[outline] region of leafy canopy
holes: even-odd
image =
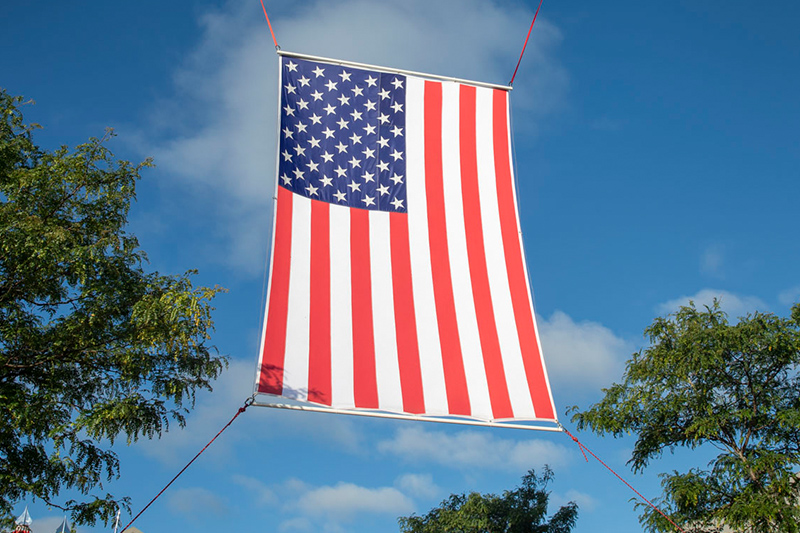
[[[135,237],[125,232],[129,207],[135,196],[135,185],[141,169],[151,165],[149,160],[137,165],[114,159],[102,139],[92,139],[71,151],[66,147],[46,152],[31,140],[35,126],[24,125],[19,99],[0,89],[0,418],[0,520],[10,520],[14,503],[33,497],[70,512],[75,522],[92,524],[99,518],[108,522],[127,500],[102,493],[103,482],[119,476],[119,461],[110,447],[120,435],[130,441],[160,436],[172,419],[181,425],[198,389],[208,389],[226,363],[208,343],[213,326],[210,301],[221,288],[194,288],[188,274],[171,276],[145,272],[146,257]],[[59,493],[68,490],[80,496],[80,500],[59,501]]]
[[[401,532],[406,533],[570,533],[577,519],[578,509],[575,503],[571,502],[562,507],[548,520],[546,519],[549,494],[546,489],[553,476],[552,471],[545,466],[543,474],[538,476],[532,469],[525,475],[520,486],[499,496],[492,494],[483,495],[475,492],[468,494],[454,494],[423,516],[402,517],[398,520]]]
[[[679,446],[693,448],[709,443],[720,452],[705,468],[661,474],[663,496],[658,502],[669,515],[691,531],[718,531],[724,526],[745,532],[800,532],[800,485],[797,474],[800,459],[800,304],[794,306],[789,319],[757,312],[731,324],[715,300],[713,306],[698,310],[692,303],[672,315],[656,319],[645,331],[651,345],[632,356],[621,382],[604,391],[604,398],[585,412],[572,408],[578,428],[618,436],[631,432],[637,437],[629,464],[637,472],[667,451]],[[647,507],[639,519],[649,531],[674,531],[674,527],[653,510]]]

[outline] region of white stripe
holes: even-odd
[[[535,310],[533,307],[533,294],[528,273],[527,263],[519,216],[519,207],[517,195],[516,186],[512,186],[513,199],[513,203],[515,210],[515,218],[518,231],[518,240],[521,251],[521,255],[530,308],[534,326],[536,340],[539,347],[539,356],[551,406],[552,407],[554,419],[557,419],[557,413],[553,399],[552,392],[550,385],[538,329],[538,325]],[[507,103],[506,108],[506,119],[509,126],[508,137],[508,154],[510,165],[510,177],[512,184],[516,183],[514,176],[514,158],[510,127],[511,127],[510,108]]]
[[[284,369],[283,396],[301,400],[307,400],[308,392],[309,338],[310,278],[310,226],[311,200],[293,193],[292,198],[292,235],[290,275],[288,295],[287,326]]]
[[[493,418],[474,303],[466,240],[461,183],[459,119],[459,85],[454,83],[443,83],[442,106],[442,159],[446,228],[456,316],[472,416],[487,419]]]
[[[425,409],[427,414],[445,415],[449,414],[433,286],[428,231],[425,182],[424,125],[424,81],[410,76],[407,80],[406,103],[407,205],[409,233],[409,247],[414,304]]]
[[[372,310],[378,401],[379,407],[385,410],[403,412],[402,391],[397,350],[392,278],[389,213],[372,211],[369,214],[370,275],[372,284]]]
[[[496,326],[505,375],[514,417],[530,418],[534,415],[533,406],[526,376],[513,309],[504,252],[497,195],[493,143],[493,90],[478,88],[476,94],[477,115],[476,120],[478,181],[480,198],[482,225],[488,277]]]
[[[330,223],[331,315],[331,354],[332,406],[340,408],[354,408],[353,359],[352,306],[350,256],[350,208],[331,204],[329,217]]]

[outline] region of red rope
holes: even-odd
[[[280,48],[278,44],[272,27],[265,7],[264,4],[263,0],[261,0],[261,3],[264,14],[275,46],[276,50],[279,50]]]
[[[535,13],[530,27],[523,46],[519,59],[511,79],[508,86],[512,86],[516,75],[526,48],[532,30],[537,16],[541,7],[543,0],[540,0],[539,4]]]
[[[577,443],[588,463],[584,450],[590,454],[601,464],[613,474],[621,481],[640,498],[672,524],[678,531],[685,533],[685,531],[663,512],[634,488],[633,486],[624,479],[583,444],[565,428],[561,426],[564,432],[576,443]]]
[[[123,532],[127,530],[149,507],[153,503],[159,498],[180,475],[209,447],[220,434],[228,428],[237,417],[245,411],[247,407],[253,403],[253,398],[249,398],[242,407],[240,407],[235,415],[231,419],[189,462],[181,471],[177,473],[164,488],[122,529]]]

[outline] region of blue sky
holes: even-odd
[[[652,320],[691,298],[703,304],[718,295],[734,317],[756,310],[785,314],[800,298],[798,212],[800,193],[800,37],[800,4],[783,0],[756,5],[744,1],[596,2],[544,2],[511,96],[521,216],[543,347],[561,420],[570,428],[567,405],[589,406],[622,372],[625,359],[645,342],[640,333]],[[38,102],[25,108],[26,118],[46,126],[36,136],[42,146],[74,145],[112,125],[119,134],[110,147],[121,158],[155,157],[157,168],[144,172],[130,224],[157,271],[174,272],[199,267],[198,284],[221,284],[231,291],[217,300],[217,345],[232,363],[211,394],[202,394],[185,430],[176,427],[161,440],[118,446],[123,476],[105,486],[110,492],[130,495],[136,512],[228,421],[251,391],[259,339],[275,154],[277,60],[259,2],[12,2],[0,16],[0,86]],[[397,531],[396,516],[426,511],[453,492],[497,492],[514,487],[527,470],[549,464],[555,472],[552,501],[580,503],[577,532],[640,532],[631,492],[595,461],[586,463],[577,447],[563,434],[455,427],[251,408],[134,524],[144,532],[191,529],[195,531],[340,532]],[[267,1],[279,44],[287,50],[499,83],[510,79],[536,3],[451,0],[387,2],[375,0]],[[659,494],[657,472],[706,463],[706,450],[668,454],[642,474],[633,474],[624,466],[633,442],[578,433],[580,439],[649,498]],[[36,533],[53,532],[62,519],[57,511],[30,501]]]

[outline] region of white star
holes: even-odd
[[[360,191],[360,184],[354,181],[347,185],[347,186],[351,188],[351,192]]]
[[[288,94],[294,94],[297,88],[291,85],[287,84],[285,87],[286,90]]]
[[[364,172],[362,176],[365,182],[372,182],[374,179],[374,173]]]
[[[362,113],[357,111],[354,111],[349,114],[353,117],[353,121],[362,120]]]
[[[318,163],[311,161],[306,165],[309,167],[309,172],[315,171],[319,171],[318,170],[319,163]]]
[[[388,147],[389,140],[385,138],[381,137],[380,137],[378,141],[377,141],[380,146],[384,148],[387,147]]]
[[[329,80],[327,84],[324,85],[328,88],[329,92],[337,89],[337,82],[333,82],[332,80]]]
[[[400,112],[402,112],[402,104],[396,102],[391,106],[395,113]]]
[[[350,98],[343,95],[343,94],[337,99],[340,101],[341,105],[349,105],[349,100]]]
[[[350,81],[351,74],[348,72],[344,71],[339,74],[339,75],[343,82],[346,81]]]
[[[363,105],[367,108],[367,111],[371,111],[376,109],[376,102],[371,101],[367,100]]]
[[[361,96],[363,95],[363,88],[357,87],[359,86],[354,86],[352,90],[353,94],[354,92],[354,97]]]
[[[322,154],[321,155],[322,159],[326,162],[332,162],[333,158],[333,155],[326,151]]]
[[[355,134],[355,133],[349,137],[353,145],[362,143],[361,142],[361,136]]]
[[[309,84],[310,80],[304,76],[302,76],[302,77],[298,79],[299,83],[303,86],[309,86]]]
[[[375,133],[375,126],[371,124],[367,124],[364,128],[365,131],[367,135],[370,135]]]
[[[352,168],[359,167],[360,167],[360,162],[362,162],[354,157],[353,156],[349,162],[351,164]]]
[[[367,207],[375,204],[375,202],[373,198],[365,195],[366,196],[362,199],[362,203],[363,201]]]
[[[334,136],[335,132],[328,127],[326,127],[326,129],[322,132],[325,136],[326,138],[330,138]]]
[[[284,158],[285,161],[291,161],[293,156],[287,151],[289,150],[284,150],[284,152],[282,154]]]
[[[299,179],[304,179],[304,172],[299,170],[300,169],[295,168],[293,172],[294,172],[296,178]]]
[[[318,65],[313,71],[317,78],[318,77],[322,76],[324,73],[324,69],[321,69]]]
[[[394,173],[390,180],[394,182],[395,185],[401,184],[403,180],[403,176],[399,175],[396,173]]]
[[[376,189],[380,192],[381,196],[386,195],[388,194],[389,188],[389,187],[385,185],[381,185]]]
[[[366,159],[375,157],[374,152],[375,154],[375,150],[371,149],[367,147],[362,153],[364,154]]]
[[[318,192],[318,188],[313,186],[314,185],[308,184],[310,185],[306,188],[307,192],[308,190],[309,196],[318,195],[317,190]]]
[[[392,129],[391,131],[394,135],[396,138],[398,135],[402,136],[402,128],[399,128],[396,124]]]
[[[319,148],[320,146],[320,140],[319,140],[312,136],[308,141],[310,146],[312,147]]]
[[[321,122],[321,117],[317,115],[314,113],[309,117],[313,124],[320,124]]]
[[[291,183],[291,178],[284,173],[285,174],[281,175],[281,179],[284,181],[284,185],[290,185]]]
[[[329,115],[335,113],[336,108],[329,103],[325,108],[323,108],[327,113]]]
[[[388,171],[389,167],[389,163],[384,161],[385,162],[380,162],[377,164],[378,168],[382,171]]]
[[[287,116],[293,116],[294,114],[294,109],[287,105],[284,109],[285,112]]]
[[[402,88],[402,82],[399,78],[395,78],[391,83],[393,86],[394,84],[395,89],[399,89]]]
[[[298,122],[297,127],[296,125],[298,133],[301,132],[306,132],[307,126],[307,125],[301,122]]]
[[[403,158],[403,153],[396,150],[393,150],[392,154],[390,154],[394,159],[396,161]]]
[[[371,86],[376,86],[377,78],[373,78],[370,74],[366,80],[368,86],[373,87]]]
[[[289,71],[296,71],[297,65],[291,61],[290,60],[287,64],[287,67]]]
[[[305,150],[306,149],[302,147],[298,145],[293,148],[298,156],[304,155]]]
[[[403,204],[402,206],[403,201],[397,198],[395,198],[390,202],[394,207],[395,209],[399,209],[403,208]]]
[[[304,109],[304,110],[308,108],[308,102],[302,99],[299,99],[297,103],[299,109]]]
[[[346,169],[344,169],[340,166],[336,166],[338,167],[335,169],[334,169],[337,174],[337,177],[344,177],[346,174]]]
[[[321,179],[320,180],[323,186],[332,186],[332,178],[323,175]]]
[[[383,113],[379,115],[379,121],[383,124],[389,122],[389,116]]]
[[[333,194],[333,196],[337,198],[337,200],[341,202],[344,201],[345,201],[346,197],[345,193],[342,191],[337,191],[339,192]]]
[[[349,129],[348,126],[349,122],[344,120],[342,117],[337,123],[339,125],[340,129]]]
[[[310,95],[314,98],[315,101],[321,100],[323,95],[323,94],[316,90]]]
[[[287,127],[283,130],[283,131],[285,135],[285,138],[292,138],[293,133],[294,132]]]
[[[379,93],[381,99],[386,99],[390,97],[390,94],[388,90],[384,89],[382,89]]]
[[[340,143],[334,147],[339,150],[339,153],[347,152],[347,145],[344,145],[340,140]]]

